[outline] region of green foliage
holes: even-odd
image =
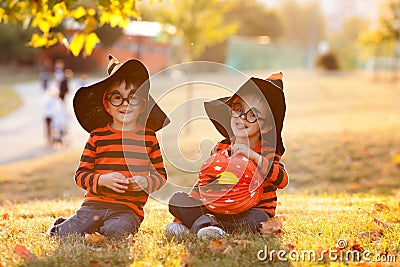
[[[34,32],[34,30],[29,28],[24,30],[20,25],[7,25],[3,23],[0,23],[0,59],[3,61],[12,61],[22,63],[32,64],[36,62],[34,62],[36,52],[35,49],[26,47],[26,43],[29,41],[30,37]]]
[[[314,45],[325,38],[325,22],[321,12],[317,3],[313,3],[305,5],[301,5],[293,0],[285,0],[278,8],[280,17],[283,24],[283,32],[281,40],[283,42],[288,42],[299,47],[307,47],[311,41]]]
[[[214,45],[223,41],[229,36],[233,34],[237,31],[237,23],[224,23],[224,16],[236,3],[236,1],[204,0],[183,0],[181,1],[175,1],[169,5],[165,5],[160,8],[159,20],[164,23],[170,24],[176,28],[176,32],[169,32],[170,35],[178,37],[183,40],[184,56],[184,60],[189,61],[197,57],[203,52],[206,47]]]
[[[387,5],[387,9],[385,14],[381,17],[382,31],[385,34],[390,38],[396,40],[400,39],[400,1],[398,0],[390,0],[386,3]]]
[[[328,37],[329,43],[332,50],[336,52],[338,62],[342,69],[355,69],[360,66],[363,59],[363,48],[365,52],[365,47],[360,46],[359,40],[362,33],[368,29],[368,24],[366,20],[362,18],[356,17],[352,17],[345,20],[342,25],[340,30],[334,33]]]
[[[225,19],[228,22],[236,22],[239,26],[237,33],[237,35],[250,36],[268,36],[272,39],[278,38],[282,33],[282,23],[275,11],[268,10],[265,5],[260,3],[255,0],[249,1],[241,1],[240,4],[236,5],[226,14]]]
[[[84,56],[90,55],[96,45],[100,40],[95,32],[96,28],[108,24],[112,27],[125,27],[130,21],[138,16],[135,7],[136,0],[103,0],[99,1],[77,0],[69,0],[65,1],[53,0],[41,0],[37,1],[24,0],[20,1],[2,1],[0,8],[0,22],[22,23],[24,27],[30,27],[39,29],[41,31],[33,34],[29,43],[32,47],[49,47],[61,42],[70,50],[73,55],[78,56],[82,51]],[[64,23],[68,26],[74,26],[79,25],[79,30],[70,38],[60,31],[58,27]]]
[[[110,24],[105,24],[100,28],[96,29],[95,33],[97,34],[101,42],[104,47],[110,47],[120,38],[123,33],[123,31],[121,28],[117,27],[114,28],[109,25]]]

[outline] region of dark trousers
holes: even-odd
[[[105,236],[120,236],[129,233],[135,233],[139,227],[141,222],[138,216],[133,211],[126,209],[119,209],[116,204],[117,209],[106,207],[99,207],[99,205],[85,205],[85,202],[76,212],[72,217],[54,227],[54,233],[58,236],[65,236],[69,234],[79,234],[99,232],[101,234]]]
[[[216,226],[221,228],[228,232],[235,232],[236,230],[245,229],[255,232],[257,232],[262,222],[268,221],[269,217],[267,213],[261,209],[257,208],[253,208],[241,213],[230,215],[213,213],[204,206],[201,201],[188,195],[187,193],[181,192],[176,192],[171,198],[169,202],[169,210],[172,215],[179,220],[194,233],[197,233],[201,228],[209,226]]]

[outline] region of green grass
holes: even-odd
[[[84,192],[74,184],[73,175],[82,149],[63,151],[43,157],[0,166],[0,266],[130,266],[265,266],[310,265],[341,266],[383,266],[377,264],[346,262],[313,262],[296,261],[288,263],[278,261],[261,263],[257,258],[257,253],[267,245],[269,249],[293,249],[299,252],[306,250],[319,252],[325,249],[334,249],[338,240],[343,238],[351,246],[369,251],[375,255],[397,256],[397,263],[385,263],[384,266],[400,266],[400,186],[400,165],[392,160],[395,155],[400,154],[400,127],[398,123],[400,111],[398,100],[399,84],[377,83],[362,75],[337,74],[333,75],[313,74],[306,78],[306,73],[289,72],[286,76],[286,92],[288,108],[284,132],[286,151],[283,160],[290,177],[290,185],[284,190],[279,192],[277,214],[282,222],[285,233],[280,237],[246,233],[233,235],[220,242],[201,241],[192,236],[179,240],[168,241],[164,234],[165,226],[173,220],[165,205],[151,200],[145,207],[146,217],[139,231],[132,239],[109,239],[97,245],[87,243],[83,237],[74,236],[62,239],[49,239],[43,234],[57,216],[71,216],[81,203]],[[167,162],[167,168],[170,180],[182,185],[191,186],[198,175],[181,172]],[[191,131],[190,136],[181,139],[180,144],[183,154],[195,160],[199,153],[196,148],[198,132]],[[23,245],[36,255],[37,259],[27,261],[14,252],[15,245]],[[367,237],[367,232],[378,233],[379,239],[375,240]],[[202,126],[202,133],[207,132],[213,138],[219,136]],[[384,223],[392,229],[384,228]]]

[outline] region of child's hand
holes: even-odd
[[[258,165],[261,160],[261,155],[256,152],[246,145],[242,144],[234,144],[232,147],[232,152],[233,152],[232,156],[241,154],[248,158],[254,162]]]
[[[104,174],[99,176],[98,183],[99,186],[103,186],[109,188],[118,193],[125,193],[125,192],[128,188],[129,181],[128,180],[125,176],[120,173],[116,172],[111,172],[113,173]]]
[[[130,185],[130,189],[133,191],[143,191],[143,190],[148,188],[148,182],[146,178],[147,177],[141,176],[135,176],[129,179]]]

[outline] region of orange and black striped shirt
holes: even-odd
[[[283,164],[279,161],[281,160],[281,155],[275,153],[275,149],[270,147],[262,147],[260,142],[258,146],[253,149],[256,152],[263,156],[261,166],[258,166],[260,174],[265,178],[262,184],[263,190],[262,198],[255,208],[259,208],[264,210],[271,217],[275,217],[275,211],[277,204],[277,195],[276,193],[277,189],[283,189],[288,183],[288,176]],[[212,155],[216,153],[221,150],[228,149],[231,147],[232,141],[228,139],[225,139],[217,144],[214,148],[210,155]],[[200,199],[199,186],[197,182],[190,192],[190,196]]]
[[[110,125],[102,128],[98,128],[92,131],[84,149],[78,168],[75,174],[75,181],[77,185],[86,191],[84,203],[92,201],[119,204],[123,204],[131,209],[142,218],[144,215],[143,208],[148,198],[148,194],[158,190],[166,183],[167,175],[164,165],[158,141],[153,130],[139,125],[134,131],[121,131],[113,129]],[[138,175],[146,177],[148,181],[148,190],[139,192],[127,191],[122,194],[98,185],[98,179],[101,174],[106,174],[112,172],[118,172],[129,178]]]

